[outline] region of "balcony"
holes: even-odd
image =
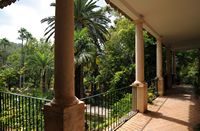
[[[191,130],[193,126],[200,121],[199,110],[199,103],[192,94],[191,88],[187,87],[176,87],[172,88],[172,81],[171,74],[176,72],[175,63],[175,54],[176,50],[185,50],[189,49],[200,48],[199,39],[200,32],[199,1],[193,0],[189,2],[184,0],[182,1],[161,1],[157,0],[153,1],[129,0],[107,0],[108,3],[135,23],[136,64],[136,79],[131,88],[133,90],[123,94],[119,97],[113,93],[100,94],[86,98],[81,101],[76,98],[74,92],[74,48],[73,50],[74,17],[73,0],[58,0],[56,7],[56,20],[55,43],[55,98],[49,103],[44,105],[44,120],[45,124],[43,123],[42,106],[46,101],[27,97],[23,98],[17,95],[1,94],[1,129],[4,130],[40,130],[36,128],[44,129],[48,131],[53,131],[57,130],[62,131],[71,130],[69,131],[97,130],[114,130],[118,128],[118,130],[149,130],[153,129],[158,130]],[[144,78],[144,43],[143,28],[155,37],[157,48],[157,69],[158,87],[155,91],[160,95],[152,104],[147,106],[147,84]],[[162,43],[167,49],[166,53],[167,57],[166,66],[167,79],[164,81],[162,65]],[[131,117],[130,111],[140,111],[135,116]],[[169,90],[164,97],[166,86]],[[127,106],[126,110],[120,109]],[[163,83],[166,82],[165,89]],[[121,126],[125,121],[126,123]],[[124,116],[128,116],[126,119]],[[131,118],[129,121],[127,118]],[[87,105],[85,109],[85,104]]]
[[[137,95],[134,92],[132,95],[132,86],[122,88],[115,90],[107,91],[107,92],[83,98],[81,100],[85,102],[85,131],[102,130],[115,130],[125,123],[130,119],[137,114],[137,110],[133,111],[133,107],[134,103],[132,103],[133,95]],[[0,92],[0,110],[1,114],[0,119],[0,128],[6,131],[21,130],[35,130],[40,131],[44,130],[44,117],[43,108],[45,104],[52,100],[43,99],[11,93],[5,92]],[[151,94],[156,94],[149,97],[150,101],[156,98],[157,94],[157,80],[155,79],[148,81],[149,85],[148,89]]]

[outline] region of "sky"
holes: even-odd
[[[10,41],[19,43],[18,36],[19,36],[18,31],[21,27],[26,28],[32,35],[38,39],[42,38],[44,35],[44,31],[47,26],[45,23],[41,24],[41,19],[45,18],[45,17],[54,15],[55,13],[54,7],[50,7],[50,3],[54,2],[54,0],[20,0],[15,3],[3,9],[0,9],[0,39],[5,38],[6,38]],[[99,0],[97,4],[100,6],[105,6],[106,4],[104,0]]]

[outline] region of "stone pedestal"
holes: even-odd
[[[73,105],[72,105],[68,107],[63,107],[59,105],[49,103],[44,106],[45,125],[45,131],[84,131],[84,110],[85,106],[83,102],[81,101],[78,102],[80,103]]]
[[[137,87],[133,85],[131,85],[132,87],[132,111],[136,111],[137,109]]]
[[[133,84],[134,88],[137,88],[137,107],[136,107],[139,112],[144,113],[147,109],[147,103],[148,101],[147,96],[148,98],[147,93],[147,83],[140,83],[142,82],[135,81]]]
[[[158,88],[158,92],[159,96],[163,96],[164,94],[164,80],[161,76],[161,78],[158,78],[158,86],[157,84]]]

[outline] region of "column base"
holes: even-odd
[[[137,101],[136,108],[139,112],[144,113],[147,109],[147,100],[148,102],[147,98],[148,100],[147,93],[147,83],[143,82],[144,83],[137,81],[136,80],[133,84],[133,87],[136,88],[137,88]]]
[[[158,77],[158,86],[157,84],[158,88],[158,94],[159,96],[163,96],[164,94],[164,80],[161,76],[159,79]]]
[[[44,111],[45,127],[45,131],[83,131],[85,130],[84,123],[84,111],[85,107],[84,102],[80,101],[79,100],[78,104],[72,105],[68,107],[62,107],[62,105],[53,105],[50,103],[46,104],[44,107]]]

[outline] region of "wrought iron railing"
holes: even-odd
[[[94,131],[105,130],[110,131],[115,129],[128,120],[132,116],[137,112],[132,112],[132,87],[127,87],[119,89],[113,90],[103,93],[88,97],[80,99],[85,102],[86,106],[85,111],[85,127],[86,131]],[[22,95],[12,93],[2,92],[0,90],[0,131],[19,131],[44,131],[44,117],[42,109],[44,105],[51,101],[44,99]]]
[[[95,131],[104,130],[111,131],[115,129],[126,121],[132,116],[136,113],[132,111],[132,88],[130,87],[126,87],[124,88],[118,89],[111,91],[113,90],[111,90],[107,92],[88,97],[82,99],[82,101],[84,101],[86,105],[85,114],[85,126],[87,131]]]
[[[45,103],[50,102],[50,100],[43,99],[32,97],[16,94],[12,93],[0,92],[0,130],[5,131],[13,131],[11,130],[18,131],[40,131],[44,130],[44,118],[42,109]]]

